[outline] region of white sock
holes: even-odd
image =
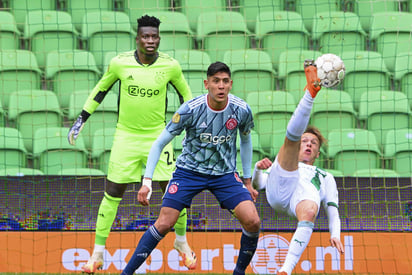
[[[101,245],[95,244],[94,248],[94,252],[104,252],[105,248],[105,245]]]
[[[307,90],[304,95],[300,101],[291,118],[288,124],[287,129],[286,135],[289,140],[294,141],[299,141],[302,135],[306,129],[310,119],[310,115],[312,108],[314,99],[313,99]]]
[[[177,234],[175,234],[175,238],[178,242],[183,243],[183,242],[187,242],[186,235],[182,236],[181,236]]]
[[[286,274],[291,274],[295,266],[298,262],[301,256],[308,244],[310,240],[313,230],[314,223],[307,221],[302,221],[298,223],[298,226],[292,238],[290,243],[288,252],[284,263],[282,267],[279,271],[284,271],[288,273]]]

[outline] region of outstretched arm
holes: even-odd
[[[327,213],[329,224],[329,230],[331,235],[330,242],[332,246],[332,247],[336,247],[336,248],[340,253],[344,253],[344,249],[343,245],[340,240],[341,226],[338,209],[334,206],[328,206],[327,209]]]
[[[151,195],[152,187],[152,180],[153,174],[163,148],[175,137],[165,129],[156,140],[152,145],[148,158],[142,186],[138,193],[138,202],[145,206],[149,205],[149,200]]]

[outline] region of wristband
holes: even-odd
[[[143,178],[142,185],[143,186],[144,186],[148,187],[149,191],[148,195],[147,196],[147,200],[151,200],[150,199],[152,192],[152,180],[148,178]]]

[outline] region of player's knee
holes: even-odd
[[[247,221],[245,222],[243,226],[246,231],[251,232],[258,232],[260,229],[260,219],[258,215],[254,215],[256,216],[249,217]]]
[[[311,209],[306,209],[305,214],[304,212],[303,218],[304,220],[313,221],[315,220],[317,213],[318,212],[314,209],[310,208]]]

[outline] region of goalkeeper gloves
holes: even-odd
[[[317,75],[317,69],[315,63],[314,65],[314,60],[309,60],[309,59],[304,61],[304,69],[307,82],[306,88],[314,99],[315,97],[321,88],[320,84],[320,80]]]
[[[83,128],[86,121],[87,120],[83,118],[82,113],[76,120],[73,124],[69,131],[68,136],[68,140],[71,145],[75,145],[75,141]]]

